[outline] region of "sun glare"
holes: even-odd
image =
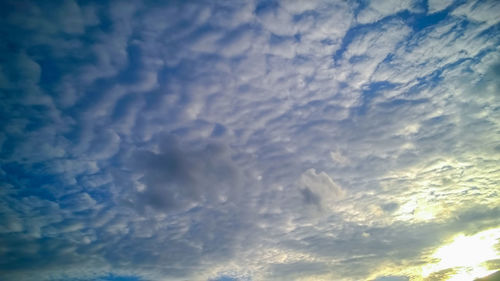
[[[440,260],[436,263],[428,265],[423,268],[423,274],[425,278],[432,273],[449,269],[453,269],[453,273],[447,281],[470,281],[476,278],[483,277],[497,271],[495,270],[490,270],[482,264],[487,261],[500,258],[499,252],[495,250],[495,246],[500,238],[500,228],[483,231],[471,236],[466,236],[462,234],[454,238],[452,242],[437,249],[431,257]]]

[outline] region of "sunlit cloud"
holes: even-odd
[[[431,273],[451,269],[453,272],[448,280],[455,281],[464,281],[486,276],[496,271],[495,269],[489,269],[483,264],[490,260],[500,259],[500,255],[496,246],[499,244],[500,234],[500,228],[480,232],[471,236],[460,235],[455,237],[451,243],[442,246],[437,249],[431,257],[439,261],[423,267],[423,276],[428,277]]]

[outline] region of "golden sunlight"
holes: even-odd
[[[431,257],[440,260],[436,263],[427,265],[423,267],[422,271],[424,278],[433,273],[446,270],[452,270],[453,272],[447,281],[470,281],[490,274],[496,271],[488,268],[483,264],[490,260],[499,259],[500,256],[495,246],[500,238],[500,228],[496,228],[480,232],[471,236],[466,236],[462,234],[454,238],[452,242],[437,249]]]

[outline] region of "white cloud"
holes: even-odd
[[[393,53],[396,48],[406,37],[411,32],[410,28],[400,21],[393,21],[382,25],[382,26],[361,34],[350,43],[343,55],[342,66],[339,70],[341,79],[356,89],[360,88],[363,85],[371,82],[371,77],[377,75],[378,67],[389,55]]]
[[[453,15],[466,17],[476,22],[485,23],[487,27],[493,26],[499,22],[499,20],[495,13],[495,11],[499,9],[500,4],[496,1],[470,1],[460,6],[452,12]]]
[[[455,1],[453,0],[428,0],[428,12],[430,13],[434,13],[439,12],[443,10],[449,6]]]
[[[387,16],[395,14],[402,11],[409,10],[414,12],[418,10],[416,1],[413,0],[397,1],[373,0],[368,3],[367,7],[360,11],[357,17],[358,22],[362,24],[372,23],[381,19]]]

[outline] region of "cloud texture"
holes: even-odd
[[[425,280],[421,265],[432,262],[432,252],[459,233],[469,235],[500,226],[499,196],[500,176],[500,31],[497,1],[85,1],[64,0],[58,1],[3,1],[0,5],[0,192],[0,275],[2,280],[115,280],[108,276],[132,276],[141,280]],[[432,274],[433,280],[446,280],[457,267]]]

